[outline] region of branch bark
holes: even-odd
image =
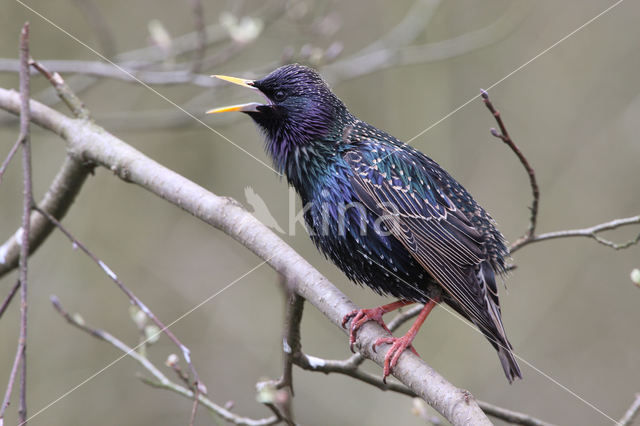
[[[64,217],[76,197],[89,174],[93,169],[92,165],[81,162],[71,157],[67,157],[53,181],[50,187],[38,205],[59,220]],[[54,226],[40,213],[32,212],[30,222],[31,229],[29,242],[31,255],[35,252],[53,230]],[[0,246],[0,278],[15,268],[18,263],[20,247],[17,232]]]
[[[272,267],[286,277],[293,290],[320,310],[335,326],[344,331],[341,325],[342,317],[357,307],[320,273],[268,228],[244,209],[234,200],[216,195],[152,160],[95,124],[85,120],[73,119],[57,112],[35,101],[31,101],[32,118],[35,123],[54,132],[67,141],[67,151],[76,161],[95,163],[108,169],[125,181],[134,183],[228,234],[261,258],[267,260]],[[456,425],[468,424],[481,425],[491,424],[474,399],[469,393],[454,386],[420,359],[411,353],[404,353],[394,372],[394,376],[427,402],[452,423]],[[375,354],[371,348],[375,339],[387,335],[378,324],[367,323],[359,332],[356,344],[362,354],[382,367],[384,360],[383,350]],[[0,107],[14,113],[19,112],[19,95],[15,92],[0,88]]]

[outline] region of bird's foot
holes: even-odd
[[[372,346],[373,351],[376,352],[376,347],[382,344],[390,344],[391,347],[385,356],[383,375],[383,382],[386,383],[386,378],[390,375],[391,371],[396,365],[402,353],[408,348],[417,356],[420,356],[411,344],[415,335],[411,335],[411,333],[408,333],[401,337],[385,337],[377,339]]]
[[[368,321],[375,321],[380,325],[388,332],[390,332],[383,320],[383,315],[389,311],[382,306],[377,308],[367,309],[360,309],[352,311],[343,317],[342,324],[344,328],[350,319],[351,321],[349,342],[351,351],[355,352],[353,347],[355,343],[357,331]]]

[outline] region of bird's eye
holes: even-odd
[[[280,90],[277,90],[274,95],[274,99],[277,101],[281,101],[285,99],[286,95],[284,91]]]

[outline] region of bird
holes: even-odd
[[[263,78],[254,80],[218,75],[213,77],[251,89],[262,95],[264,102],[253,102],[212,109],[206,113],[241,112],[252,118],[264,137],[266,154],[272,159],[275,168],[297,192],[304,207],[304,218],[310,237],[321,253],[339,267],[352,282],[369,287],[379,294],[395,297],[397,301],[375,308],[354,310],[343,317],[343,328],[350,322],[349,341],[352,352],[359,328],[368,321],[375,321],[388,331],[382,315],[413,303],[425,304],[405,336],[379,338],[372,344],[375,351],[381,344],[390,344],[383,363],[383,381],[391,374],[403,352],[408,349],[416,353],[412,343],[424,321],[437,304],[443,302],[477,327],[496,350],[507,380],[511,383],[522,375],[503,325],[496,278],[506,273],[506,264],[509,254],[505,239],[492,218],[473,198],[466,189],[436,162],[420,151],[353,115],[315,69],[299,64],[280,66]]]

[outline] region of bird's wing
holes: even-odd
[[[403,244],[411,254],[431,275],[476,325],[497,337],[505,336],[500,317],[496,285],[492,271],[488,271],[487,257],[482,235],[444,193],[436,182],[420,169],[421,165],[408,158],[397,158],[408,154],[399,151],[393,154],[362,151],[349,151],[343,157],[352,170],[350,179],[353,188],[361,202],[382,219],[389,232]]]

